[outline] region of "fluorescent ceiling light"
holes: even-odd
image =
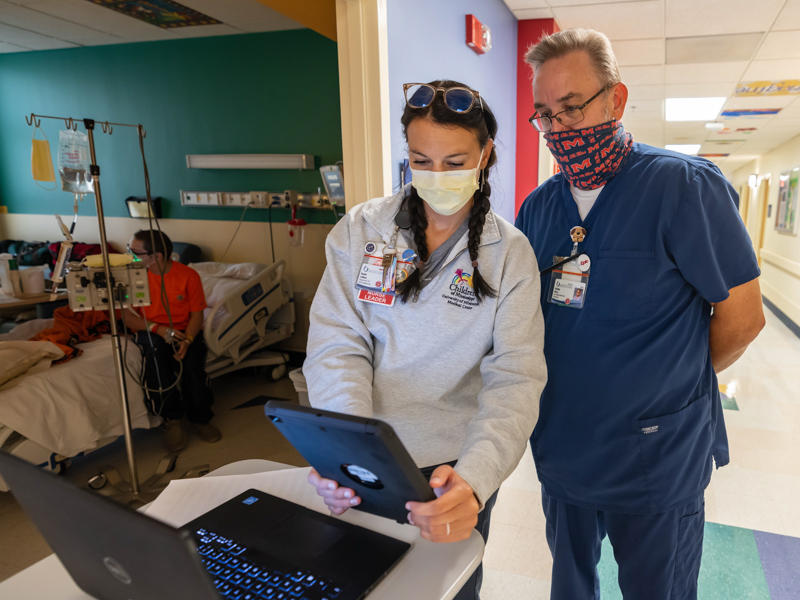
[[[186,155],[187,168],[199,169],[314,169],[314,155],[294,154],[224,154],[222,155]]]
[[[724,122],[720,122],[715,121],[711,122],[707,122],[705,125],[705,128],[711,130],[720,130],[724,129],[725,125]]]
[[[701,144],[665,144],[665,149],[674,151],[679,152],[690,155],[696,155],[701,147]]]
[[[716,119],[726,100],[726,97],[710,97],[706,98],[666,98],[666,121],[712,121]]]

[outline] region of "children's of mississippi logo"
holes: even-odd
[[[451,285],[451,291],[455,287],[464,284],[470,288],[472,288],[472,278],[471,274],[464,272],[463,269],[457,269]]]
[[[442,297],[447,300],[447,303],[461,308],[471,309],[478,304],[473,288],[472,275],[459,268],[455,271],[455,275],[452,280],[449,286],[449,293],[442,294]]]

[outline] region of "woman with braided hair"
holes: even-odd
[[[312,304],[307,356],[303,369],[308,383],[309,399],[314,407],[384,420],[392,426],[429,481],[438,499],[426,503],[408,502],[409,522],[418,527],[423,538],[442,543],[466,539],[474,527],[487,539],[490,513],[500,484],[517,466],[537,419],[539,397],[546,381],[537,263],[525,236],[491,210],[489,172],[497,160],[494,144],[498,125],[481,94],[456,81],[435,81],[428,84],[406,84],[402,124],[408,147],[413,182],[391,197],[373,199],[354,208],[337,224],[326,241],[327,267]],[[335,515],[361,502],[353,490],[321,477],[313,469],[309,479]],[[479,568],[457,598],[478,598],[481,575]]]

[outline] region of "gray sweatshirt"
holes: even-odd
[[[333,229],[326,242],[327,266],[312,304],[306,362],[302,368],[307,380],[310,403],[315,407],[388,421],[420,468],[458,459],[455,469],[472,487],[482,506],[516,466],[524,451],[538,416],[540,395],[546,381],[538,268],[531,246],[523,234],[491,211],[486,216],[478,257],[481,275],[498,293],[497,298],[485,298],[477,305],[471,285],[472,266],[467,247],[468,233],[457,242],[441,270],[420,293],[417,301],[396,302],[391,307],[361,302],[355,285],[367,243],[388,244],[395,228],[394,220],[404,195],[403,191],[392,197],[373,199],[350,210]]]

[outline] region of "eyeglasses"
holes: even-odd
[[[141,259],[141,257],[148,256],[152,254],[148,252],[138,252],[133,251],[129,244],[127,246],[127,252],[137,258],[137,259]]]
[[[407,104],[413,108],[424,108],[430,105],[434,100],[437,92],[442,92],[445,104],[449,109],[457,113],[466,113],[472,109],[477,99],[482,111],[483,109],[482,100],[478,92],[465,87],[437,88],[429,84],[411,83],[405,83],[403,87]]]
[[[601,94],[615,84],[607,85],[585,102],[578,106],[568,108],[553,115],[545,115],[539,116],[535,113],[528,120],[539,132],[549,132],[552,128],[552,120],[555,119],[563,125],[568,126],[574,125],[583,121],[585,117],[582,110],[590,103]]]

